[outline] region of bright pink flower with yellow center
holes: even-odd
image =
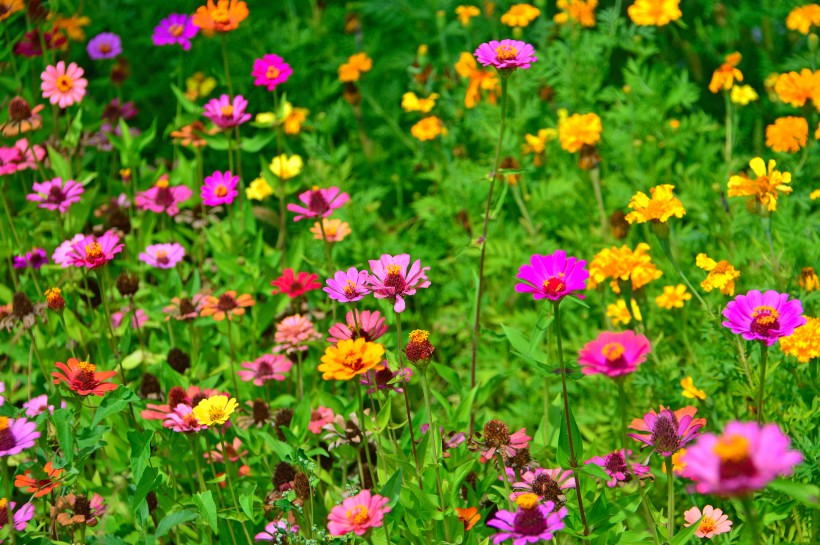
[[[634,372],[645,361],[650,349],[649,340],[643,335],[630,331],[618,332],[602,332],[595,340],[588,343],[582,348],[579,354],[579,363],[583,374],[604,374],[611,377],[623,376]]]
[[[121,252],[124,248],[124,244],[120,243],[120,238],[113,231],[109,231],[98,237],[92,235],[88,235],[77,241],[72,243],[65,257],[69,265],[94,269],[104,265],[113,259],[115,255]]]
[[[376,494],[371,494],[370,490],[363,490],[356,495],[345,499],[342,504],[334,507],[328,515],[328,532],[334,536],[341,536],[352,532],[359,536],[363,536],[369,529],[383,526],[384,515],[392,510],[386,505],[390,499]]]
[[[205,178],[201,190],[201,197],[205,205],[210,206],[217,206],[223,204],[231,204],[238,195],[237,186],[239,182],[239,177],[234,175],[229,171],[224,172],[216,171],[212,175]]]
[[[232,99],[228,94],[224,94],[217,98],[211,99],[204,107],[204,116],[211,120],[214,124],[223,129],[228,129],[243,124],[251,119],[251,114],[245,112],[248,105],[247,100],[239,94]]]
[[[627,436],[651,446],[660,455],[666,457],[670,456],[684,447],[697,437],[698,432],[706,423],[706,419],[693,417],[697,412],[697,408],[689,406],[675,411],[662,407],[658,413],[653,410],[646,414],[643,419],[634,419],[629,428],[643,432],[649,432],[649,435],[631,433]]]
[[[83,76],[84,72],[77,64],[72,62],[67,67],[64,61],[60,61],[55,65],[48,66],[41,74],[41,87],[43,98],[49,99],[50,103],[64,109],[82,100],[86,93],[87,81]]]
[[[171,243],[169,244],[157,244],[148,246],[145,251],[139,255],[139,260],[155,268],[168,269],[172,268],[184,258],[185,254],[185,249],[178,243]]]
[[[552,254],[546,255],[532,255],[529,264],[521,266],[517,278],[523,282],[515,285],[515,290],[520,293],[532,293],[535,300],[547,298],[552,301],[558,301],[571,294],[583,300],[584,294],[575,292],[583,292],[586,288],[586,282],[590,273],[585,269],[586,261],[567,256],[563,250],[558,250]]]
[[[492,66],[499,70],[527,69],[538,59],[535,55],[533,46],[522,41],[506,39],[499,42],[494,40],[480,45],[476,50],[474,54],[479,62],[484,66]]]
[[[170,186],[166,176],[157,181],[154,186],[147,190],[137,193],[135,197],[135,202],[138,209],[151,211],[155,213],[165,213],[173,217],[179,213],[179,205],[193,195],[191,189],[184,185]]]
[[[272,91],[280,84],[286,82],[293,72],[292,68],[279,56],[271,54],[266,54],[262,58],[254,60],[254,65],[251,74],[254,78],[254,85],[267,87],[267,91]]]
[[[333,299],[343,303],[359,301],[366,295],[372,292],[367,283],[369,275],[366,270],[358,271],[354,266],[345,271],[336,271],[334,277],[326,280],[327,285],[323,290]]]
[[[329,217],[335,209],[342,207],[350,198],[348,194],[342,191],[337,187],[321,188],[314,186],[311,190],[304,192],[298,196],[299,200],[307,206],[302,206],[291,203],[287,205],[287,210],[298,214],[294,217],[294,221],[297,222],[304,218]]]
[[[384,254],[377,260],[369,260],[371,271],[367,281],[377,299],[386,298],[394,303],[394,311],[401,314],[405,309],[405,297],[416,293],[416,288],[427,288],[431,284],[425,274],[431,267],[422,267],[420,260],[416,260],[410,267],[410,254],[403,254],[395,256]]]
[[[805,325],[806,319],[802,316],[803,310],[801,302],[795,299],[789,300],[789,295],[771,290],[762,293],[756,290],[752,290],[746,294],[737,296],[733,301],[729,302],[722,315],[727,319],[721,324],[728,328],[735,334],[740,334],[746,340],[763,342],[768,346],[774,344],[779,338],[791,335],[797,327]]]

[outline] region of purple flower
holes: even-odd
[[[385,323],[385,318],[381,316],[379,311],[359,311],[355,309],[346,313],[345,322],[337,323],[330,327],[328,332],[330,336],[327,341],[337,345],[340,340],[356,339],[362,337],[368,342],[372,342],[383,336],[388,331],[388,327]]]
[[[626,458],[632,454],[632,450],[617,450],[603,457],[597,456],[583,462],[586,464],[595,464],[603,468],[610,478],[606,485],[611,488],[623,483],[629,483],[636,475],[639,479],[648,478],[652,478],[649,468],[645,465],[634,463],[627,464]]]
[[[358,271],[354,266],[345,271],[336,271],[334,277],[326,280],[327,287],[322,289],[333,299],[343,303],[358,301],[371,292],[370,288],[367,286],[368,274],[366,270]]]
[[[519,68],[528,69],[532,63],[537,62],[537,58],[534,54],[533,46],[522,41],[506,39],[499,42],[494,40],[480,45],[474,53],[479,63],[485,66],[492,66],[499,70],[513,70]]]
[[[740,334],[746,340],[758,340],[771,347],[779,338],[790,336],[796,328],[806,324],[806,319],[802,316],[803,310],[801,302],[795,299],[789,300],[789,295],[772,290],[763,293],[753,290],[744,295],[738,295],[733,301],[729,302],[722,315],[727,319],[721,324],[728,328],[735,334]]]
[[[98,35],[91,39],[87,45],[87,51],[92,60],[98,60],[111,59],[115,58],[122,53],[122,46],[120,37],[112,33],[106,32]]]
[[[135,197],[136,206],[140,209],[147,210],[157,213],[165,213],[173,217],[179,213],[179,204],[191,197],[192,193],[191,189],[184,185],[174,186],[170,186],[166,178],[161,178],[153,187],[148,190],[137,193]]]
[[[1,394],[5,391],[5,386],[4,382],[0,381],[0,405],[1,407],[4,403],[5,399]]]
[[[534,469],[528,469],[521,474],[521,480],[517,482],[515,472],[512,468],[506,467],[507,480],[512,483],[513,492],[509,496],[510,501],[514,501],[520,496],[526,493],[532,493],[537,495],[541,501],[549,500],[555,503],[556,507],[564,506],[566,499],[563,491],[570,488],[575,488],[576,483],[571,470],[538,468]]]
[[[199,431],[208,427],[200,423],[193,413],[193,409],[188,405],[184,403],[179,403],[169,412],[165,416],[163,422],[163,427],[171,429],[176,432],[190,433]]]
[[[185,249],[178,243],[165,244],[157,244],[148,246],[144,252],[139,254],[139,260],[155,268],[168,269],[172,268],[185,257]]]
[[[518,508],[516,512],[500,510],[496,513],[494,518],[488,521],[487,525],[500,530],[493,538],[493,543],[497,544],[509,540],[513,540],[513,545],[522,545],[552,540],[554,534],[565,527],[563,520],[569,512],[565,507],[555,510],[554,502],[548,501],[543,504],[535,504],[531,497],[535,497],[534,493],[520,497],[524,499],[517,500]]]
[[[14,529],[19,532],[25,530],[28,522],[33,518],[35,511],[33,503],[25,503],[15,512],[16,503],[12,501],[7,501],[4,497],[0,502],[0,531],[12,520]]]
[[[153,42],[155,46],[175,45],[179,45],[187,52],[191,46],[191,39],[195,37],[199,31],[199,27],[193,24],[193,18],[186,14],[172,14],[160,21],[154,29],[152,37]]]
[[[232,175],[230,171],[222,172],[216,171],[212,175],[205,178],[204,183],[201,189],[201,196],[205,205],[212,206],[217,206],[223,204],[231,204],[237,196],[238,192],[236,188],[240,177]]]
[[[305,204],[307,208],[294,204],[287,204],[287,210],[297,214],[293,221],[297,222],[304,218],[328,217],[332,214],[333,210],[339,208],[345,204],[350,198],[347,193],[341,193],[338,187],[332,187],[321,189],[315,186],[313,188],[299,195],[299,200]]]
[[[141,309],[137,309],[132,315],[130,324],[132,329],[138,330],[148,322],[148,315]],[[119,311],[115,312],[111,315],[111,326],[115,329],[119,328],[126,316],[132,312],[132,310],[129,306]]]
[[[404,297],[416,294],[416,288],[426,288],[431,285],[425,273],[430,267],[421,267],[420,259],[415,261],[408,271],[410,260],[409,254],[403,254],[395,256],[384,254],[377,260],[369,260],[371,274],[368,278],[368,282],[376,298],[381,299],[385,298],[394,302],[394,311],[399,313],[405,311],[405,304]]]
[[[251,114],[245,112],[248,102],[240,95],[235,96],[232,100],[226,93],[217,98],[211,99],[204,107],[204,116],[211,120],[213,123],[223,129],[231,128],[243,124],[252,118]]]
[[[22,269],[27,267],[28,263],[25,255],[19,256],[15,255],[13,258],[13,269]]]
[[[35,445],[36,439],[40,437],[40,433],[36,429],[36,422],[30,422],[24,418],[13,419],[13,418],[0,417],[0,457],[15,455]]]
[[[272,91],[280,84],[286,82],[293,72],[292,68],[279,56],[271,54],[267,54],[263,57],[255,60],[251,75],[255,78],[253,83],[257,86],[266,86],[268,91]]]
[[[521,266],[517,278],[525,283],[516,284],[515,290],[520,293],[532,293],[535,300],[547,298],[552,301],[558,301],[571,294],[583,299],[584,295],[580,293],[571,293],[585,291],[589,272],[585,269],[586,261],[567,256],[563,250],[558,250],[552,254],[546,255],[531,255],[530,264]]]
[[[706,419],[694,417],[697,412],[697,408],[689,406],[675,411],[662,407],[658,413],[653,410],[646,414],[643,419],[634,419],[629,427],[635,430],[643,432],[649,432],[649,435],[631,433],[627,435],[650,446],[661,456],[667,457],[685,447],[688,443],[696,438],[700,429],[706,425]]]
[[[21,269],[30,266],[36,270],[39,270],[44,264],[48,263],[48,259],[47,254],[43,248],[33,248],[31,252],[27,252],[25,255],[19,256],[13,256],[13,267],[16,269]]]
[[[256,359],[254,362],[245,362],[241,365],[244,369],[237,372],[241,380],[245,382],[252,381],[255,386],[262,386],[265,382],[273,380],[280,381],[285,381],[285,375],[291,368],[293,363],[283,355],[266,354]]]
[[[74,180],[69,180],[65,182],[59,177],[51,180],[39,183],[35,182],[32,187],[33,193],[27,195],[26,199],[33,202],[39,202],[38,207],[50,210],[58,210],[62,213],[66,213],[72,204],[79,201],[84,192],[83,186]]]
[[[387,360],[382,361],[382,369],[377,371],[372,369],[361,376],[360,383],[368,388],[367,393],[372,394],[381,390],[392,390],[398,393],[403,393],[404,390],[400,387],[400,384],[410,382],[413,372],[411,368],[404,368],[395,373],[390,370]]]

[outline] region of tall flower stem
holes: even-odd
[[[7,456],[2,456],[0,459],[0,464],[2,464],[2,472],[0,472],[6,485],[6,497],[11,500],[13,491],[11,475],[10,475]],[[14,527],[13,521],[9,520],[13,524],[9,524],[10,530],[10,536],[12,545],[16,545],[17,541],[16,535],[17,531]],[[6,512],[10,514],[10,506],[8,506]],[[13,519],[10,515],[8,518]]]
[[[733,141],[732,104],[730,99],[730,95],[728,91],[724,91],[725,107],[725,132],[724,155],[724,160],[728,169],[731,171]]]
[[[32,345],[32,350],[39,364],[40,369],[46,383],[49,389],[53,389],[54,387],[51,380],[49,380],[49,376],[47,372],[43,361],[38,349],[36,341],[36,337],[30,328],[28,331]]]
[[[297,368],[297,398],[300,402],[304,395],[302,360],[302,353],[301,351],[297,353],[297,360],[296,364]]]
[[[124,387],[128,385],[125,372],[116,345],[116,341],[112,325],[111,316],[107,296],[107,284],[105,280],[105,275],[99,271],[97,271],[97,275],[105,316],[106,325],[108,334],[107,336],[108,342],[112,352],[118,363]]]
[[[404,398],[411,445],[416,470],[416,474],[420,489],[423,490],[423,484],[417,451],[413,428],[412,419],[408,390],[408,384],[403,389]],[[397,343],[397,353],[399,361],[399,369],[403,369],[402,348],[402,334],[401,317],[399,313],[396,313]]]
[[[230,74],[228,58],[227,53],[227,41],[226,34],[222,32],[221,36],[221,48],[223,64],[223,67],[226,79],[226,84],[232,100],[233,97],[233,91],[231,79]]]
[[[764,399],[765,385],[766,371],[768,356],[768,346],[764,343],[760,341],[760,360],[759,383],[757,399],[757,423],[760,424],[763,422],[763,415]]]
[[[480,326],[481,305],[484,286],[484,268],[486,252],[486,242],[494,189],[497,173],[500,163],[502,143],[505,129],[508,97],[508,74],[501,74],[501,112],[498,137],[493,167],[490,176],[490,186],[485,211],[482,234],[480,241],[480,254],[475,316],[473,327],[473,332],[471,358],[471,379],[470,385],[473,389],[476,384],[476,372],[478,341]],[[475,422],[475,416],[474,411],[471,416],[468,436],[473,434]]]
[[[439,463],[441,456],[440,452],[442,443],[438,427],[433,416],[429,382],[427,376],[427,369],[425,366],[421,372],[422,384],[426,408],[428,413],[429,425],[428,433],[432,433],[430,441],[432,445],[433,462],[434,464],[437,490],[441,501],[441,505],[442,509],[446,509],[445,499],[441,482]]]
[[[758,513],[754,506],[751,496],[747,494],[741,497],[741,501],[744,508],[745,514],[752,534],[750,544],[753,545],[761,545],[761,536],[760,525],[758,517]]]
[[[607,239],[608,231],[608,226],[606,212],[602,194],[602,191],[600,181],[600,169],[596,167],[589,170],[590,177],[593,187],[597,205],[601,231],[602,237]]]
[[[560,300],[554,303],[554,313],[555,317],[554,324],[559,366],[561,371],[562,387],[565,421],[567,432],[568,443],[570,452],[570,466],[574,469],[578,467],[578,462],[576,458],[571,426],[570,415],[570,407],[567,387],[566,374],[566,370],[563,357],[561,324],[560,305]],[[576,493],[581,521],[584,527],[584,535],[589,535],[589,529],[584,510],[581,486],[581,482],[579,480],[576,489]]]
[[[237,379],[237,374],[235,368],[235,360],[236,362],[235,352],[232,335],[232,321],[228,315],[228,338],[230,357],[231,374],[232,376],[234,387],[234,395],[238,397],[239,395],[239,391]]]
[[[504,485],[505,493],[505,500],[511,504],[514,502],[510,499],[511,493],[511,489],[509,479],[506,470],[506,465],[502,454],[500,448],[496,452],[499,465],[499,469],[501,474]]]
[[[626,453],[627,451],[627,422],[626,399],[625,387],[624,385],[625,379],[622,377],[618,377],[616,381],[618,389],[618,395],[619,415],[621,423],[621,443],[625,460],[627,457]]]
[[[225,465],[225,472],[227,483],[227,487],[230,491],[234,507],[238,516],[240,509],[232,481],[229,454],[225,437],[224,427],[220,427],[221,438],[223,445],[223,458]],[[252,542],[251,538],[244,521],[240,521],[248,543]],[[231,530],[232,538],[233,536],[233,531]],[[228,525],[230,529],[230,524],[228,521]]]
[[[201,494],[207,491],[207,486],[204,480],[204,476],[202,471],[200,459],[201,455],[198,438],[193,436],[192,434],[184,434],[187,436],[191,450],[195,463],[200,490]],[[208,532],[209,539],[209,543],[213,544],[212,532]]]
[[[367,462],[368,468],[374,488],[378,483],[378,471],[374,469],[371,459],[370,453],[369,442],[367,438],[366,430],[364,406],[363,398],[361,392],[361,385],[360,380],[354,378],[357,402],[357,410],[359,415],[359,419],[362,430],[363,445]]]
[[[674,482],[673,465],[671,456],[666,456],[665,461],[666,471],[668,483],[667,498],[668,507],[667,508],[667,540],[671,542],[673,538],[674,531],[675,511]]]

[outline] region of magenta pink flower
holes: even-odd
[[[64,109],[82,100],[86,93],[87,81],[83,76],[84,72],[77,64],[73,62],[66,67],[65,61],[60,61],[55,65],[50,65],[41,74],[41,87],[43,98],[48,98],[51,104],[55,104]]]
[[[33,184],[32,188],[34,192],[26,196],[27,200],[40,203],[37,207],[52,210],[58,210],[62,213],[66,213],[71,205],[76,202],[79,202],[84,192],[83,186],[74,180],[64,181],[60,177],[47,181]]]
[[[695,488],[698,493],[728,496],[739,496],[764,487],[777,477],[791,474],[795,466],[802,462],[803,456],[800,451],[790,450],[790,441],[777,424],[768,424],[761,426],[753,422],[743,422],[733,421],[727,425],[722,435],[718,436],[710,433],[702,434],[694,444],[687,449],[681,460],[685,465],[684,476],[695,481]]]
[[[25,450],[34,446],[36,439],[40,438],[40,433],[36,429],[36,422],[31,422],[24,418],[12,418],[0,417],[0,457],[16,455]]]
[[[47,152],[42,146],[36,145],[31,145],[26,138],[22,138],[10,147],[0,147],[0,176],[11,174],[20,171],[37,168],[37,163],[43,161]]]
[[[386,505],[390,499],[376,494],[371,495],[370,490],[363,490],[356,495],[345,499],[342,504],[334,507],[328,515],[328,532],[334,536],[341,536],[351,532],[362,537],[369,529],[383,526],[384,515],[392,510]]]
[[[236,436],[231,443],[226,445],[223,452],[223,443],[218,443],[215,450],[203,454],[204,459],[210,459],[215,462],[223,463],[225,455],[230,461],[235,463],[248,454],[248,450],[240,450],[242,446],[242,441]]]
[[[311,341],[321,339],[321,335],[316,330],[313,323],[308,317],[297,314],[285,318],[277,324],[274,339],[279,345],[274,348],[274,352],[283,352],[289,354],[301,351],[306,351],[308,347],[307,343]]]
[[[322,289],[333,299],[343,303],[358,301],[371,292],[370,288],[367,284],[368,274],[366,270],[358,271],[354,266],[345,271],[336,271],[334,277],[326,280],[327,287]]]
[[[91,269],[95,269],[105,264],[114,258],[114,256],[122,251],[124,247],[119,238],[113,231],[108,231],[101,236],[85,235],[82,239],[71,244],[71,249],[65,254],[69,264],[78,267],[85,267]]]
[[[326,425],[331,424],[334,420],[335,415],[332,409],[323,406],[319,406],[311,412],[311,418],[308,427],[310,432],[317,435],[322,433],[323,429]]]
[[[806,324],[806,319],[802,316],[803,310],[801,302],[795,299],[789,300],[789,295],[772,290],[763,293],[753,290],[744,295],[738,295],[733,301],[729,302],[722,315],[727,319],[721,324],[728,328],[735,334],[740,334],[746,340],[758,340],[770,346],[782,337],[790,336],[796,328]]]
[[[654,451],[664,457],[668,457],[684,447],[690,442],[696,438],[699,430],[706,425],[706,418],[693,418],[697,411],[695,407],[690,406],[674,411],[661,406],[658,414],[653,410],[646,414],[643,419],[634,419],[629,427],[635,430],[643,432],[649,432],[649,435],[631,433],[627,435],[652,447]]]
[[[596,374],[605,374],[610,377],[615,377],[629,374],[635,371],[639,365],[645,361],[647,355],[650,351],[650,344],[647,338],[641,334],[637,334],[632,331],[616,332],[603,332],[593,341],[588,342],[581,350],[579,354],[579,363],[582,373],[589,375]]]
[[[193,24],[193,17],[187,14],[171,14],[160,22],[154,29],[152,37],[153,42],[155,46],[176,45],[180,45],[184,51],[188,51],[191,46],[191,40],[199,33],[199,27]]]
[[[686,522],[683,526],[688,527],[698,523],[698,528],[695,532],[696,537],[709,539],[717,535],[730,531],[733,523],[728,518],[728,516],[719,509],[714,508],[710,505],[706,505],[702,512],[695,506],[685,512],[684,517]]]
[[[231,204],[238,195],[237,187],[239,180],[239,176],[233,176],[230,171],[222,172],[216,171],[212,175],[205,178],[204,183],[201,189],[201,196],[204,204],[210,206],[217,206],[223,204]]]
[[[60,267],[66,268],[72,265],[69,255],[71,253],[73,245],[85,239],[87,237],[81,233],[79,233],[72,238],[61,243],[55,250],[52,255],[52,261],[56,264],[62,265]]]
[[[524,449],[528,447],[531,437],[526,435],[526,428],[523,428],[514,433],[510,433],[508,425],[502,421],[494,419],[487,422],[483,429],[483,434],[477,433],[476,436],[484,441],[482,443],[471,437],[469,444],[471,450],[478,450],[481,454],[482,463],[490,460],[499,452],[505,460],[506,459],[515,456],[518,450]]]
[[[245,382],[252,381],[255,386],[262,386],[267,381],[273,380],[278,381],[285,381],[285,375],[291,368],[293,364],[290,360],[281,355],[266,354],[256,359],[254,362],[244,362],[241,367],[246,368],[237,372],[238,376]]]
[[[486,524],[500,531],[493,536],[493,543],[497,544],[511,539],[514,545],[525,545],[529,543],[537,543],[545,541],[551,541],[556,533],[565,527],[563,520],[568,515],[568,510],[564,507],[558,508],[551,500],[543,504],[532,505],[528,502],[519,505],[516,511],[499,510]]]
[[[284,270],[282,275],[269,283],[275,288],[271,293],[272,295],[285,294],[292,299],[301,296],[308,292],[319,288],[321,285],[317,280],[319,276],[315,273],[310,273],[302,271],[295,274],[293,269],[288,268]]]
[[[287,210],[297,214],[293,220],[297,222],[304,218],[329,217],[335,209],[342,207],[350,198],[347,193],[342,193],[338,187],[332,187],[321,189],[315,186],[313,188],[299,195],[299,200],[307,206],[307,208],[292,203],[287,205]]]
[[[25,503],[20,508],[15,511],[17,503],[12,501],[0,505],[0,531],[8,524],[12,523],[15,531],[20,532],[26,529],[27,524],[33,517],[35,513],[35,506],[31,503]]]
[[[146,191],[138,192],[135,197],[135,202],[138,209],[150,211],[156,213],[166,213],[170,216],[176,216],[179,212],[179,204],[190,198],[193,192],[186,185],[173,186],[169,186],[167,177],[163,177],[152,187]]]
[[[499,42],[494,40],[480,45],[476,50],[474,54],[479,62],[484,66],[492,66],[499,70],[514,70],[518,68],[527,69],[538,59],[535,55],[533,46],[522,41],[506,39]]]
[[[375,341],[382,336],[388,331],[388,327],[385,323],[385,318],[380,315],[380,312],[362,311],[354,310],[347,313],[345,319],[345,323],[336,323],[328,330],[329,336],[326,341],[336,344],[341,340],[354,339],[362,337],[369,342]]]
[[[119,327],[127,316],[130,315],[131,319],[130,323],[132,329],[137,330],[143,327],[148,320],[147,314],[141,309],[137,309],[134,313],[131,308],[127,307],[117,312],[112,313],[111,318],[112,327],[115,329]]]
[[[606,485],[611,488],[623,483],[629,483],[635,476],[640,479],[647,478],[653,478],[647,466],[633,462],[627,463],[627,457],[632,455],[632,450],[617,450],[603,457],[597,456],[583,462],[586,464],[595,464],[603,468],[605,472],[609,475],[610,479]]]
[[[385,298],[394,303],[394,311],[399,313],[405,311],[405,296],[416,294],[416,288],[427,288],[431,284],[425,274],[431,267],[421,267],[420,259],[415,261],[408,271],[410,260],[409,254],[403,254],[395,256],[384,254],[377,260],[369,260],[371,273],[367,280],[374,294],[377,299]]]
[[[521,473],[521,481],[516,481],[515,471],[508,467],[506,471],[508,480],[512,483],[513,491],[509,497],[510,501],[515,501],[521,494],[532,493],[537,495],[541,501],[552,501],[557,507],[561,507],[567,501],[563,491],[577,486],[571,470],[537,468],[533,470],[529,469]]]
[[[251,74],[254,78],[254,84],[257,86],[266,86],[268,91],[272,91],[280,84],[286,82],[293,72],[291,68],[281,57],[271,54],[267,54],[263,57],[255,60]]]
[[[589,272],[585,269],[586,261],[567,256],[563,250],[558,250],[552,254],[546,255],[531,255],[530,264],[521,266],[517,278],[523,282],[515,285],[515,290],[520,293],[532,293],[535,300],[547,298],[552,301],[558,301],[568,295],[572,294],[579,298],[584,299],[583,293],[573,293],[585,291]]]
[[[213,123],[223,129],[231,128],[243,124],[251,119],[251,114],[245,112],[248,102],[240,95],[235,96],[231,101],[230,95],[224,94],[217,98],[211,99],[204,107],[204,116],[211,120]]]
[[[198,419],[194,416],[192,407],[184,403],[179,403],[169,412],[164,414],[163,427],[171,429],[176,432],[188,433],[197,432],[208,427],[200,423]]]
[[[185,249],[178,243],[165,243],[163,244],[157,244],[148,246],[145,251],[139,254],[139,260],[155,268],[168,269],[172,268],[184,258],[185,254]]]

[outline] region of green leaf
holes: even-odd
[[[380,492],[381,495],[390,499],[389,505],[394,506],[398,500],[402,489],[402,479],[403,473],[401,468],[398,468],[397,470],[383,487]]]
[[[173,93],[184,110],[189,113],[200,114],[202,113],[202,108],[194,102],[190,101],[176,85],[171,84],[171,88]]]
[[[129,404],[138,399],[134,392],[125,386],[121,386],[116,389],[106,394],[96,412],[92,422],[92,426],[96,426],[100,422],[106,417],[112,414],[119,412]]]
[[[139,481],[134,495],[131,500],[131,510],[134,512],[139,504],[144,501],[149,492],[154,489],[161,478],[158,474],[158,470],[154,468],[147,468]]]
[[[566,414],[562,412],[561,429],[560,428],[558,451],[557,456],[560,467],[570,467],[574,465],[570,463],[570,459],[569,436],[567,432],[566,419]],[[570,407],[569,414],[572,442],[574,448],[575,462],[583,460],[583,443],[579,429],[573,415]]]
[[[609,481],[610,477],[602,467],[593,463],[582,465],[574,469],[577,472],[584,473],[593,477],[600,479],[604,481]]]
[[[48,154],[51,167],[57,177],[61,178],[64,180],[68,180],[72,179],[72,172],[70,164],[60,153],[50,146],[48,146]]]
[[[141,432],[131,430],[126,433],[131,447],[131,453],[130,458],[134,481],[138,482],[142,479],[142,475],[147,465],[147,462],[150,455],[150,443],[154,433],[151,429]]]
[[[72,427],[73,424],[75,411],[73,407],[55,410],[53,417],[53,421],[55,425],[58,442],[67,463],[71,463],[74,458],[74,435]]]
[[[257,485],[253,483],[244,483],[239,493],[238,501],[243,511],[250,521],[254,522],[253,511],[253,506],[255,497],[254,495]]]
[[[64,144],[68,147],[73,149],[78,145],[82,130],[83,125],[82,122],[82,118],[83,110],[80,108],[71,123],[68,131],[64,140]]]
[[[192,499],[194,503],[199,509],[201,515],[208,523],[212,530],[216,533],[218,532],[218,525],[216,509],[212,491],[208,490],[208,491],[194,495]]]
[[[194,511],[189,509],[183,509],[169,514],[162,519],[157,526],[155,538],[159,538],[165,536],[171,529],[180,524],[192,521],[198,518],[199,515]]]
[[[674,535],[674,537],[671,542],[671,545],[682,545],[688,542],[697,530],[699,527],[699,522],[695,522],[691,526],[682,528],[680,532]]]
[[[257,153],[274,138],[275,134],[272,130],[268,132],[260,132],[250,138],[245,138],[240,140],[240,147],[242,151],[250,153]]]
[[[802,503],[815,509],[820,509],[820,487],[809,484],[797,483],[782,479],[777,479],[769,484],[768,487],[784,494]]]

